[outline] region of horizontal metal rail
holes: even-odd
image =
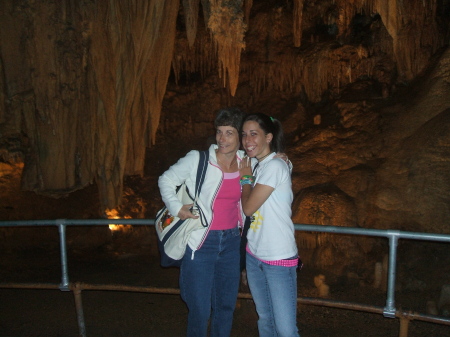
[[[389,239],[389,259],[386,307],[382,307],[314,298],[299,297],[297,301],[303,304],[321,306],[383,314],[385,317],[412,320],[419,320],[434,323],[450,325],[450,319],[438,316],[400,311],[396,310],[394,297],[395,291],[396,265],[398,240],[402,239],[445,242],[450,243],[450,235],[443,234],[411,232],[394,230],[364,229],[364,228],[295,224],[295,231],[329,233],[347,235],[356,235],[374,237],[383,237]],[[117,224],[128,225],[154,225],[155,219],[58,219],[52,220],[10,221],[0,221],[0,227],[17,227],[54,226],[59,227],[62,277],[60,284],[20,284],[8,283],[0,284],[0,288],[53,289],[59,289],[63,291],[74,291],[80,335],[86,337],[81,299],[81,290],[103,290],[174,294],[179,294],[179,289],[173,288],[141,287],[118,285],[94,285],[82,283],[70,283],[68,273],[66,238],[66,226],[91,226]],[[239,293],[239,298],[252,299],[251,294],[245,293]]]
[[[146,293],[176,295],[180,294],[180,288],[167,288],[143,286],[132,286],[108,284],[89,284],[81,282],[69,283],[69,288],[72,292],[77,289],[81,290],[102,291],[120,291]],[[369,313],[383,314],[383,307],[368,305],[347,302],[316,298],[306,297],[298,297],[297,302],[301,304],[336,308],[348,310],[361,311]],[[450,325],[450,321],[445,318],[437,316],[420,314],[420,313],[401,311],[396,311],[395,315],[397,318],[404,317],[414,320],[419,320],[434,323]],[[17,289],[34,289],[55,290],[59,290],[59,284],[43,283],[0,283],[0,288]],[[237,298],[244,299],[252,299],[251,293],[240,292]]]
[[[352,235],[356,235],[376,237],[384,237],[389,239],[389,256],[388,273],[387,294],[386,305],[383,314],[386,317],[395,317],[395,287],[396,269],[397,251],[398,239],[422,240],[429,241],[450,242],[450,235],[430,233],[406,232],[408,231],[388,230],[368,229],[349,227],[326,226],[316,225],[301,225],[295,224],[295,229],[300,231],[315,232],[330,233]]]
[[[120,224],[129,225],[155,225],[155,219],[56,219],[54,220],[33,220],[11,221],[0,221],[0,227],[32,227],[36,226],[69,225],[80,225],[84,226],[99,225]]]

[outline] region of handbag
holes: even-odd
[[[194,196],[192,196],[185,183],[177,187],[177,196],[183,205],[188,204],[193,204],[191,210],[194,214],[200,216],[196,219],[190,218],[183,220],[176,216],[170,214],[166,206],[157,212],[155,222],[155,227],[157,235],[158,247],[161,258],[161,266],[166,267],[179,267],[186,250],[186,248],[191,232],[205,227],[202,223],[202,212],[197,203],[197,198],[200,192],[205,177],[208,164],[209,155],[209,151],[199,151],[200,157],[197,171]]]

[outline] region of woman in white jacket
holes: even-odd
[[[239,166],[243,153],[240,149],[240,141],[239,132],[244,114],[239,108],[227,108],[219,111],[215,120],[216,136],[216,144],[210,146],[208,166],[205,178],[197,203],[202,213],[203,229],[196,230],[191,234],[180,271],[180,287],[181,295],[189,310],[187,333],[188,337],[207,337],[208,323],[210,319],[210,336],[225,337],[230,336],[234,310],[238,293],[240,274],[240,229],[243,225],[244,219],[240,202],[241,192]],[[191,205],[183,205],[176,196],[176,187],[185,182],[190,191],[194,191],[199,155],[199,151],[191,151],[160,176],[158,183],[163,201],[171,214],[177,214],[181,219],[196,218],[190,211]]]

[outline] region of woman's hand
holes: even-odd
[[[286,153],[278,153],[273,157],[275,158],[279,158],[286,162],[287,164],[289,161],[288,157]]]
[[[178,214],[178,216],[181,220],[185,220],[189,218],[197,219],[199,217],[195,215],[189,210],[192,208],[193,204],[185,204],[187,205],[183,205]]]
[[[248,157],[244,157],[239,164],[239,169],[240,175],[241,177],[245,175],[252,175],[251,160],[252,159]]]

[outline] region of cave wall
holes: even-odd
[[[383,229],[394,229],[417,232],[450,233],[450,191],[449,187],[450,155],[450,101],[449,70],[450,50],[446,49],[434,65],[412,84],[398,91],[389,99],[380,98],[370,99],[370,95],[365,91],[354,92],[353,100],[338,100],[333,103],[339,113],[339,123],[329,126],[317,125],[316,129],[304,131],[291,146],[294,167],[293,184],[296,194],[293,217],[294,223],[310,223],[328,225]],[[364,265],[367,271],[375,262],[382,262],[367,254],[383,246],[374,239],[342,237],[337,240],[335,236],[324,234],[303,233],[297,238],[305,259],[319,266],[342,271],[342,261],[360,261],[354,266],[355,270]]]

